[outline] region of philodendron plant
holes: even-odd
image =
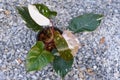
[[[58,74],[63,78],[64,78],[66,74],[70,71],[73,63],[74,57],[80,47],[80,44],[78,40],[73,33],[77,33],[85,31],[93,31],[99,26],[101,21],[103,17],[104,16],[100,14],[88,13],[81,15],[72,19],[67,27],[67,30],[63,31],[60,30],[53,25],[50,19],[54,18],[57,14],[57,12],[53,11],[51,11],[48,7],[43,4],[29,4],[28,7],[18,6],[17,8],[18,12],[24,20],[27,27],[35,31],[39,31],[37,38],[36,44],[32,47],[28,53],[26,60],[26,68],[28,72],[31,71],[35,71],[43,69],[46,66],[50,63],[52,62],[53,68],[57,74]]]

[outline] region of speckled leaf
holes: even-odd
[[[66,60],[70,60],[74,58],[73,57],[71,53],[71,51],[68,47],[68,45],[66,41],[61,34],[57,31],[55,31],[54,34],[54,41],[57,49],[61,57]]]
[[[19,13],[26,23],[27,27],[30,28],[35,31],[39,31],[42,30],[42,27],[37,24],[31,17],[30,15],[27,7],[23,7],[17,6],[19,7],[16,7]]]
[[[52,54],[49,52],[45,50],[44,51],[44,46],[43,42],[39,41],[31,48],[31,49],[28,53],[26,61],[26,65],[27,71],[35,71],[33,70],[37,71],[35,70],[40,70],[44,67],[49,63],[53,61],[54,58]]]
[[[90,13],[89,14],[85,14],[72,19],[69,24],[68,28],[76,33],[78,32],[89,31],[94,31],[100,24],[101,20],[103,17],[103,15]]]
[[[59,56],[55,56],[53,63],[53,67],[57,74],[58,74],[63,78],[64,78],[66,74],[70,71],[73,63],[73,59],[69,61],[67,61],[63,59]]]
[[[50,18],[51,18],[57,15],[57,12],[53,11],[51,11],[48,7],[43,4],[33,4],[36,6],[40,13],[44,15],[45,17]]]

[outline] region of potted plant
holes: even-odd
[[[48,7],[43,4],[31,4],[27,6],[29,7],[19,6],[17,8],[18,12],[24,20],[28,28],[29,28],[35,31],[39,31],[38,32],[36,43],[30,50],[27,55],[26,62],[26,67],[27,71],[35,71],[40,70],[46,66],[48,64],[52,62],[53,66],[53,68],[62,78],[62,80],[65,76],[71,69],[73,63],[74,57],[80,47],[80,44],[78,40],[73,33],[77,33],[87,31],[93,31],[99,26],[101,21],[103,17],[104,16],[100,14],[88,13],[84,14],[74,18],[70,21],[69,25],[67,28],[67,30],[63,31],[59,30],[58,28],[53,26],[51,19],[55,17],[57,14],[57,12],[53,11],[51,11]]]

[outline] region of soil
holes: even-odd
[[[43,41],[45,45],[45,49],[49,51],[51,51],[56,48],[54,42],[53,38],[54,40],[54,30],[56,30],[60,32],[62,35],[62,31],[61,31],[57,28],[51,27],[47,27],[43,29],[43,30],[39,32],[37,37],[37,41]]]

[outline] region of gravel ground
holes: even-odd
[[[0,80],[61,80],[59,76],[54,72],[51,65],[49,65],[42,70],[40,71],[35,72],[27,73],[25,69],[25,59],[28,51],[34,43],[35,43],[36,39],[35,37],[37,33],[34,32],[26,27],[23,21],[16,11],[15,6],[22,5],[26,6],[27,5],[31,3],[43,3],[49,6],[50,9],[55,10],[58,12],[58,16],[54,19],[54,24],[61,29],[64,30],[68,24],[71,18],[82,14],[91,12],[96,13],[100,13],[105,15],[104,19],[103,19],[101,24],[98,29],[93,32],[87,32],[76,34],[76,35],[79,39],[80,43],[82,44],[82,48],[80,49],[79,50],[78,54],[76,55],[72,71],[65,77],[65,80],[120,80],[120,0],[0,0]]]

